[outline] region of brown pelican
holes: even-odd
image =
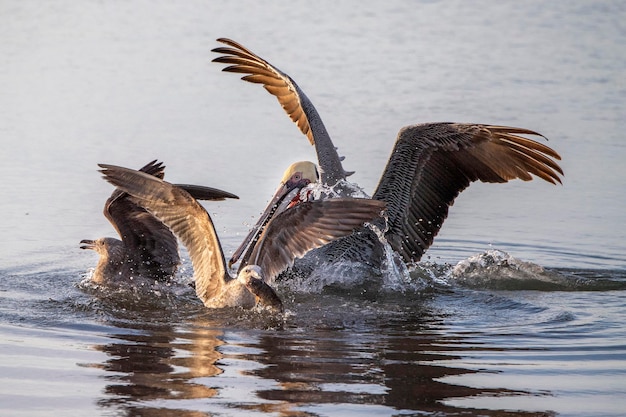
[[[186,191],[161,179],[143,172],[111,165],[100,164],[105,179],[125,192],[133,196],[132,200],[145,208],[171,229],[185,245],[189,253],[194,270],[196,293],[207,307],[216,308],[241,306],[249,309],[258,303],[282,311],[282,304],[278,296],[266,282],[291,265],[296,257],[300,257],[310,250],[325,244],[337,238],[349,235],[357,228],[381,215],[386,203],[381,201],[344,198],[301,203],[275,216],[267,225],[249,259],[251,263],[240,271],[237,278],[230,276],[219,240],[210,217],[206,210]]]
[[[386,202],[388,215],[384,236],[393,249],[407,263],[419,261],[422,255],[432,243],[457,195],[474,181],[503,183],[516,178],[527,181],[535,176],[554,184],[562,182],[559,177],[563,172],[555,160],[560,160],[559,154],[549,147],[520,135],[544,136],[529,129],[478,124],[444,123],[426,123],[403,127],[399,132],[388,162],[372,198]],[[275,96],[291,119],[315,147],[323,183],[344,195],[350,191],[346,178],[350,173],[344,170],[342,162],[318,113],[309,99],[291,77],[238,43],[221,37],[218,41],[228,46],[212,49],[220,55],[213,61],[229,65],[223,71],[243,74],[242,80],[262,84],[267,91]],[[323,249],[323,260],[353,260],[379,266],[383,258],[378,236],[366,229],[361,232],[334,242]],[[247,245],[262,228],[253,229],[242,245]],[[271,202],[281,200],[278,194]],[[234,253],[241,254],[245,248],[241,248]],[[267,219],[261,219],[258,224],[263,224]],[[237,262],[236,256],[230,262]]]
[[[172,233],[163,223],[132,200],[129,195],[117,188],[106,201],[103,212],[105,216],[115,228],[122,240],[106,237],[93,240],[81,240],[81,249],[90,249],[99,253],[99,261],[91,277],[91,281],[99,284],[110,283],[119,283],[128,280],[142,279],[165,282],[175,274],[180,262],[176,237]],[[209,200],[222,200],[226,198],[238,198],[236,195],[212,188],[192,185],[179,185],[197,198]],[[157,178],[164,178],[164,165],[153,160],[139,170]]]

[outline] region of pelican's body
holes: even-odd
[[[116,189],[105,203],[104,214],[117,231],[121,239],[105,237],[94,240],[81,240],[81,248],[95,250],[99,255],[99,260],[91,276],[92,282],[100,284],[129,282],[143,280],[150,282],[158,281],[163,282],[167,281],[175,274],[180,263],[177,240],[168,227],[150,213],[133,201],[127,193]],[[235,195],[208,187],[180,185],[200,199],[219,200],[226,198],[238,198]],[[164,178],[164,166],[156,161],[152,161],[139,170],[157,178]]]
[[[387,202],[388,218],[386,224],[380,224],[387,242],[405,262],[417,262],[432,243],[457,195],[474,181],[503,183],[513,179],[531,180],[533,175],[552,183],[561,182],[558,174],[564,174],[556,162],[560,157],[553,149],[520,135],[541,135],[528,129],[476,124],[442,123],[428,123],[404,127],[399,132],[389,160],[372,198]],[[265,60],[234,41],[222,38],[217,40],[229,46],[212,50],[222,55],[213,61],[230,65],[223,70],[243,74],[242,80],[262,84],[268,92],[274,95],[292,120],[315,147],[321,172],[321,182],[341,195],[351,192],[345,177],[351,174],[344,169],[340,158],[320,117],[312,103],[292,78]],[[372,231],[364,228],[357,233],[317,250],[319,257],[312,262],[330,262],[341,260],[362,262],[379,267],[384,258],[380,238]],[[255,239],[248,236],[242,246]],[[244,253],[242,248],[236,254]]]
[[[210,217],[206,210],[185,190],[155,177],[136,170],[100,164],[105,179],[132,196],[133,202],[145,208],[171,229],[187,248],[194,270],[196,293],[206,306],[211,308],[236,307],[250,308],[258,303],[282,311],[282,302],[266,281],[271,281],[273,277],[289,266],[295,258],[334,239],[350,234],[354,229],[379,216],[384,207],[384,202],[372,201],[361,202],[355,199],[340,199],[299,204],[275,217],[266,227],[250,257],[253,264],[241,269],[236,278],[230,276],[219,240]]]

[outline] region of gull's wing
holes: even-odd
[[[211,298],[219,292],[229,277],[226,268],[226,263],[221,246],[211,219],[206,210],[188,193],[182,189],[145,173],[112,165],[100,164],[105,179],[111,183],[134,197],[135,201],[149,211],[172,230],[180,239],[188,250],[193,265],[196,284],[196,293],[203,302]]]
[[[223,54],[212,61],[230,65],[222,71],[245,74],[242,79],[249,82],[262,84],[267,91],[276,97],[286,113],[315,147],[324,183],[331,185],[351,174],[343,169],[340,158],[323,123],[321,118],[312,103],[291,77],[260,57],[233,40],[222,38],[216,40],[229,46],[214,48],[213,52]]]
[[[172,233],[164,224],[132,200],[129,195],[120,189],[116,189],[105,203],[104,214],[117,231],[128,250],[128,254],[133,257],[133,263],[143,270],[138,272],[146,276],[150,276],[156,279],[164,279],[174,274],[180,262],[176,237]],[[140,169],[141,171],[158,178],[164,178],[164,165],[155,160],[150,162]]]
[[[527,181],[532,179],[532,175],[554,184],[561,183],[559,176],[564,173],[555,160],[561,160],[559,156],[552,148],[519,135],[541,135],[533,131],[520,128],[471,124],[443,123],[432,123],[407,126],[400,131],[390,158],[372,198],[387,202],[389,230],[385,236],[393,248],[401,254],[405,261],[418,261],[423,253],[432,243],[457,195],[473,181],[494,182],[502,183],[517,178]]]
[[[174,184],[175,186],[184,190],[188,193],[194,198],[198,200],[218,201],[222,201],[227,198],[240,199],[237,195],[214,188],[210,187],[196,185],[184,184]]]
[[[256,245],[251,255],[249,263],[258,265],[263,269],[267,281],[270,282],[281,272],[293,264],[294,259],[304,256],[308,251],[322,246],[334,240],[351,234],[355,229],[380,216],[385,207],[385,203],[377,200],[348,198],[335,198],[324,200],[301,203],[277,215],[268,225]]]

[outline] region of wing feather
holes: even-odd
[[[562,170],[555,160],[560,160],[558,153],[544,144],[519,136],[521,134],[543,136],[531,130],[513,127],[450,123],[430,123],[404,127],[400,132],[390,158],[373,198],[387,202],[389,228],[386,237],[395,250],[401,254],[405,261],[418,261],[424,252],[431,244],[448,214],[448,210],[460,192],[475,181],[492,182],[506,182],[513,179],[531,180],[535,176],[551,183],[561,183]]]
[[[131,199],[129,195],[120,189],[116,189],[104,205],[104,215],[115,228],[127,249],[127,254],[132,258],[131,262],[138,269],[138,273],[143,276],[153,277],[158,280],[165,280],[174,274],[180,262],[176,237],[172,233],[164,224]],[[158,178],[163,178],[165,166],[154,159],[139,170]]]
[[[169,183],[138,171],[106,164],[100,164],[105,179],[117,187],[132,195],[135,202],[149,211],[171,229],[174,234],[182,241],[189,253],[193,265],[196,284],[196,291],[200,299],[205,302],[220,292],[228,277],[225,258],[211,219],[206,210],[186,191]]]
[[[311,144],[315,146],[319,164],[322,172],[322,180],[329,185],[333,185],[350,174],[344,170],[339,156],[324,125],[320,116],[312,103],[291,77],[235,41],[221,37],[217,41],[229,46],[227,47],[217,47],[211,51],[220,54],[213,62],[228,64],[222,71],[243,74],[242,80],[263,85],[268,92],[276,97],[278,101],[292,121],[296,124],[302,134],[306,136]]]
[[[250,263],[259,265],[263,269],[266,279],[270,282],[281,272],[293,264],[294,259],[302,257],[309,251],[319,247],[341,237],[348,236],[356,229],[366,223],[380,217],[385,207],[385,202],[367,199],[337,198],[332,199],[301,203],[279,214],[269,223],[255,247],[250,258]]]

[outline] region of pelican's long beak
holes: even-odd
[[[281,183],[274,194],[271,200],[257,222],[253,227],[242,243],[233,254],[228,262],[229,268],[238,261],[241,256],[248,247],[256,243],[265,227],[273,217],[286,209],[304,186],[301,184],[295,184]]]
[[[228,263],[229,269],[237,261],[248,248],[253,248],[266,226],[274,216],[286,210],[289,206],[300,202],[299,191],[310,183],[319,181],[319,173],[315,164],[309,161],[301,161],[292,164],[285,172],[279,186],[271,200],[261,216],[255,225],[239,247],[234,253]]]

